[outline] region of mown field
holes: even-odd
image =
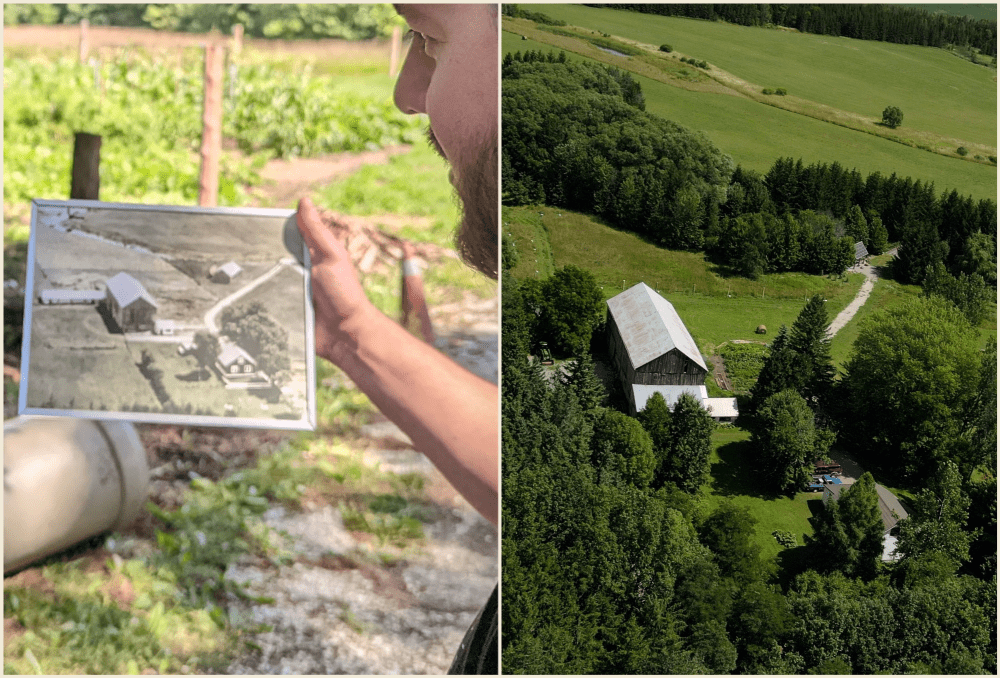
[[[530,239],[542,240],[540,234],[548,234],[548,245],[543,241],[538,267],[539,275],[571,263],[590,271],[602,287],[606,298],[610,298],[639,282],[644,282],[658,291],[674,305],[703,353],[711,355],[720,344],[733,339],[761,340],[754,330],[761,324],[767,325],[770,337],[783,324],[790,326],[808,298],[820,293],[828,300],[827,307],[831,319],[851,301],[863,282],[862,274],[848,273],[845,279],[794,273],[764,275],[757,282],[739,277],[726,277],[701,253],[665,250],[645,242],[636,235],[612,229],[585,215],[547,207],[532,206],[505,209],[504,228],[517,242],[520,261],[512,272],[515,277],[535,277],[535,253]],[[550,260],[545,254],[546,246],[551,247]]]
[[[996,147],[996,72],[988,67],[976,66],[941,49],[835,37],[674,17],[664,17],[605,8],[592,8],[575,5],[555,5],[544,10],[548,15],[575,25],[655,45],[669,43],[676,51],[706,60],[739,77],[766,87],[784,87],[793,95],[877,119],[886,105],[896,105],[905,112],[904,125]]]
[[[950,153],[960,144],[975,141],[989,145],[996,152],[996,98],[995,71],[962,60],[942,50],[852,41],[853,50],[828,43],[836,39],[795,33],[667,17],[654,17],[623,11],[559,5],[546,8],[549,15],[612,34],[654,44],[669,43],[683,54],[690,54],[741,77],[765,87],[785,87],[804,109],[821,105],[840,109],[844,114],[878,120],[885,105],[896,105],[904,110],[904,131],[932,136]],[[721,94],[717,83],[707,91],[683,88],[636,75],[645,93],[648,111],[705,133],[715,144],[745,167],[765,172],[778,157],[791,156],[808,163],[836,161],[865,175],[874,171],[932,181],[939,190],[955,189],[979,198],[996,196],[996,167],[927,151],[761,103],[732,92]],[[551,50],[550,46],[504,32],[503,50],[512,51],[532,49]],[[898,70],[907,74],[902,80],[911,84],[905,96],[886,98],[896,87],[884,81]],[[767,40],[780,37],[784,58],[772,63]],[[607,56],[620,67],[641,69],[635,60]],[[685,44],[664,36],[666,30],[676,31],[683,26]],[[815,91],[788,84],[799,79],[809,83]],[[891,68],[875,68],[870,64],[887,60]],[[758,65],[741,71],[743,58]],[[868,70],[884,74],[866,78]],[[601,23],[587,24],[599,15]],[[965,105],[973,97],[977,103]]]

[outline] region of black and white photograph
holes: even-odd
[[[152,206],[77,200],[37,200],[33,202],[27,288],[19,411],[24,414],[51,414],[136,421],[310,430],[315,418],[312,317],[308,296],[308,270],[301,265],[305,252],[294,255],[284,246],[284,228],[294,214],[291,210]]]

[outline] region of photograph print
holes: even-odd
[[[315,422],[314,341],[306,251],[286,249],[284,235],[295,214],[289,210],[152,206],[77,200],[34,200],[30,239],[21,380],[19,413],[151,422],[311,430]]]

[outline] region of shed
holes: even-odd
[[[227,284],[234,278],[240,274],[243,270],[235,261],[229,261],[228,263],[215,267],[211,271],[211,278],[213,282]]]
[[[855,262],[856,264],[869,257],[869,253],[866,248],[865,244],[860,241],[855,243]]]
[[[138,280],[127,273],[121,272],[108,280],[105,301],[109,312],[123,332],[138,331],[147,331],[153,328],[153,320],[158,304]]]
[[[105,298],[105,292],[94,290],[55,289],[41,290],[38,297],[39,302],[46,305],[63,304],[95,304]]]
[[[723,422],[730,423],[735,421],[739,415],[737,398],[707,398],[702,401],[703,407],[709,411],[713,419],[719,422]]]
[[[174,335],[176,331],[176,324],[175,320],[169,319],[158,319],[154,321],[153,333],[159,335]]]
[[[608,339],[610,356],[629,399],[632,412],[636,411],[639,404],[634,398],[632,385],[676,385],[703,386],[708,369],[693,339],[671,303],[644,283],[640,283],[608,300]]]
[[[894,529],[899,522],[907,517],[907,513],[897,498],[886,488],[879,484],[875,485],[879,503],[879,508],[883,524],[883,544],[886,544],[887,537],[891,536],[890,531]],[[825,484],[823,491],[823,502],[825,506],[830,500],[837,501],[842,493],[853,485]]]

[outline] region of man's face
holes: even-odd
[[[457,190],[463,206],[463,218],[458,235],[459,250],[467,262],[488,275],[497,276],[497,154],[498,54],[496,5],[437,4],[395,5],[414,32],[412,43],[395,89],[395,103],[405,113],[426,113],[430,120],[429,136],[432,144],[451,166],[451,179]]]

